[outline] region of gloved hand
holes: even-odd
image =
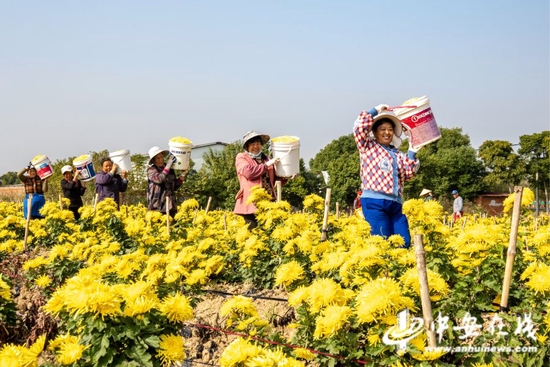
[[[374,107],[378,114],[379,114],[383,111],[387,110],[390,107],[386,104],[380,104]]]
[[[280,160],[280,158],[273,158],[271,159],[266,162],[266,166],[268,166],[268,167],[273,165],[274,164],[278,163]]]
[[[177,160],[175,156],[174,157],[171,153],[169,154],[168,155],[168,159],[165,168],[165,170],[170,170],[171,167],[176,161]]]
[[[33,169],[33,166],[31,162],[30,161],[26,168],[27,171],[31,169],[32,167]]]

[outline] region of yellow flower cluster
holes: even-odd
[[[170,138],[169,142],[171,142],[183,144],[192,144],[192,141],[186,138],[180,136],[176,136],[171,138]]]
[[[299,140],[299,138],[292,136],[285,135],[285,136],[276,137],[271,139],[273,143],[274,142],[281,143],[285,143],[294,142]]]

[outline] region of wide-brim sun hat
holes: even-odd
[[[432,192],[431,190],[427,189],[423,189],[420,194],[420,196],[424,196],[427,195]]]
[[[246,151],[246,148],[247,142],[256,137],[260,137],[262,145],[265,145],[270,140],[270,136],[266,134],[260,134],[254,131],[250,131],[245,134],[244,135],[242,139],[242,146]]]
[[[72,166],[68,165],[66,165],[62,167],[61,172],[63,174],[67,172],[73,172],[73,170]]]
[[[393,111],[389,111],[385,110],[374,117],[373,122],[373,132],[377,122],[383,119],[387,119],[391,120],[394,124],[394,135],[392,141],[392,145],[397,148],[401,145],[402,141],[401,137],[403,130],[402,124],[398,117],[397,117]]]
[[[161,153],[165,156],[167,156],[169,152],[168,150],[160,148],[159,146],[152,146],[154,147],[150,148],[148,153],[150,158],[149,161],[149,165],[153,164],[153,161],[154,157],[160,153]]]

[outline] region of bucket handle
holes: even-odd
[[[289,149],[283,156],[278,159],[282,160],[285,159],[291,151],[292,149],[293,148],[289,148]]]

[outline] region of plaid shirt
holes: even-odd
[[[47,192],[48,186],[48,180],[42,180],[37,174],[33,179],[24,173],[28,170],[25,168],[18,173],[18,177],[22,183],[23,182],[26,194],[43,194]]]
[[[372,116],[366,111],[362,111],[359,115],[355,122],[354,132],[354,138],[360,155],[361,183],[361,189],[384,194],[394,198],[401,198],[403,190],[403,183],[415,177],[420,161],[411,159],[405,154],[392,146],[386,147],[378,143],[371,132],[373,121]]]

